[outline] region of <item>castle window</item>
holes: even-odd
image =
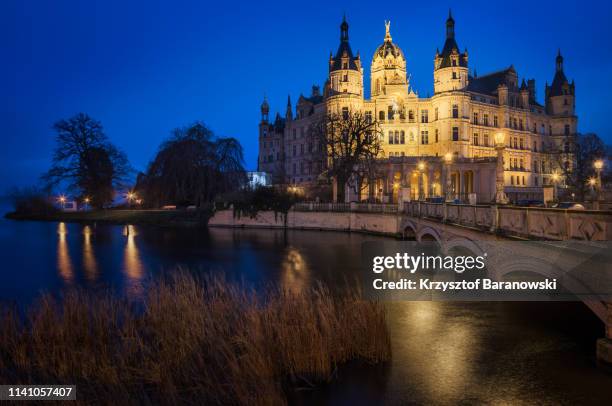
[[[456,71],[455,73],[453,70],[452,75],[452,79],[457,79]],[[453,66],[455,66],[455,61],[453,61]]]
[[[297,137],[297,130],[295,128],[292,130],[293,137],[294,141]]]
[[[394,136],[394,142],[395,144],[399,144],[400,142],[399,135],[399,131],[395,131]]]
[[[534,177],[534,182],[535,186],[539,186],[539,184],[538,177]]]
[[[380,111],[379,114],[379,120],[384,121],[385,117],[385,115],[384,111]]]
[[[537,152],[538,148],[537,147],[537,141],[533,141],[533,151],[536,152]]]
[[[439,141],[439,130],[437,129],[435,129],[435,143],[438,143]]]
[[[348,76],[346,73],[343,77],[343,81],[346,82],[348,82]]]
[[[456,104],[452,106],[452,118],[458,118],[459,116],[458,104],[457,106]]]
[[[552,125],[549,125],[549,135],[552,135]]]
[[[394,144],[394,135],[393,131],[389,131],[389,135],[388,142],[390,144]]]
[[[401,144],[405,144],[405,132],[402,130],[400,133],[400,138]]]
[[[343,120],[348,120],[349,116],[349,114],[348,107],[343,107],[342,110],[342,116]]]
[[[438,108],[435,108],[434,113],[434,119],[437,120],[439,119],[439,113]]]
[[[422,131],[421,134],[421,143],[424,145],[429,144],[428,135],[428,131]]]
[[[394,113],[393,106],[388,106],[388,118],[389,120],[393,120],[394,117]]]
[[[300,155],[303,155],[304,153],[304,144],[300,144]]]
[[[522,183],[524,187],[526,185],[525,176],[522,176]]]
[[[520,169],[523,170],[524,170],[524,161],[521,157],[520,162]]]
[[[479,146],[479,137],[478,133],[474,133],[473,138],[473,145],[475,146]]]
[[[494,119],[494,127],[498,127],[499,126],[498,123],[498,118],[495,114]]]
[[[512,176],[510,177],[511,181],[511,185],[514,185],[514,176]]]
[[[293,163],[293,174],[295,175],[297,172],[296,167],[296,163]]]
[[[297,151],[296,146],[294,143],[292,150],[293,150],[293,156],[296,156],[297,155]]]
[[[459,128],[457,127],[452,127],[452,140],[454,141],[458,141],[459,139]]]
[[[524,149],[524,140],[522,137],[519,141],[520,145],[520,148],[521,150]]]
[[[488,133],[485,133],[483,136],[483,145],[485,146],[489,146],[489,137]]]
[[[483,117],[483,125],[488,126],[489,124],[488,118],[488,114],[484,114]]]
[[[523,124],[523,120],[521,119],[519,119],[519,128],[521,131],[524,130]]]
[[[414,122],[414,112],[413,110],[409,110],[409,116],[408,114],[409,120],[410,122]]]
[[[343,69],[348,69],[348,64],[347,62],[343,62],[342,70]]]
[[[478,125],[478,114],[479,113],[475,112],[473,114],[473,124]]]
[[[570,134],[570,125],[566,124],[564,127],[564,132],[565,136],[569,136]]]
[[[541,131],[540,131],[542,135],[545,135],[545,125],[543,124],[541,124]]]
[[[372,112],[370,111],[366,111],[365,115],[365,119],[366,123],[371,123],[372,121]]]
[[[421,122],[424,123],[428,123],[428,110],[421,110]]]

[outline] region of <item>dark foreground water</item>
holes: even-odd
[[[315,392],[304,392],[301,403],[334,404],[569,404],[612,404],[612,374],[596,367],[594,350],[595,340],[603,335],[603,325],[582,303],[476,303],[394,302],[388,304],[389,324],[392,337],[393,357],[389,365],[371,368],[351,368],[340,372],[339,381]],[[336,287],[355,280],[359,269],[362,242],[378,238],[364,235],[327,232],[217,229],[205,230],[173,229],[33,222],[15,222],[2,219],[0,223],[0,300],[25,305],[32,302],[41,291],[59,292],[63,287],[73,285],[97,289],[109,286],[134,298],[141,296],[151,275],[183,266],[203,272],[224,272],[228,277],[256,284],[274,282],[295,290],[300,290],[319,280]]]

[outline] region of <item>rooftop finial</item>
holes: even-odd
[[[341,41],[348,41],[348,24],[346,20],[346,15],[344,12],[343,16],[343,20],[340,27],[341,29]]]
[[[560,47],[558,50],[558,54],[556,58],[556,70],[558,71],[562,71],[563,69],[563,58],[560,51]]]
[[[385,26],[386,32],[385,37],[385,41],[391,42],[392,40],[392,38],[390,34],[390,24],[391,24],[390,20],[385,20]]]
[[[446,28],[447,38],[454,38],[454,19],[452,18],[452,14],[450,8],[449,10],[449,16],[446,22]]]

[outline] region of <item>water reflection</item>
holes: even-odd
[[[60,276],[65,282],[70,283],[74,280],[74,274],[72,262],[69,251],[67,239],[67,233],[68,233],[66,225],[64,222],[59,222],[57,229],[58,238],[57,253],[57,266]]]
[[[310,285],[310,271],[303,255],[297,248],[289,247],[287,250],[282,262],[281,281],[282,288],[288,292],[296,294],[300,293]]]
[[[98,266],[93,249],[92,242],[92,230],[89,225],[85,225],[83,229],[83,264],[85,276],[89,281],[95,281],[97,277],[98,273]]]
[[[127,277],[126,286],[126,290],[129,296],[133,298],[141,297],[143,293],[143,288],[142,281],[144,273],[143,266],[138,247],[135,240],[137,233],[135,227],[132,225],[127,225],[124,229],[123,233],[126,238],[124,253],[124,270]]]

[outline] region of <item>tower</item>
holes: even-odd
[[[261,122],[264,123],[268,123],[269,119],[269,106],[266,95],[265,97],[264,95],[264,99],[260,107],[261,113]]]
[[[288,95],[286,111],[286,119],[287,121],[291,121],[293,118],[292,107],[290,97],[290,95]]]
[[[564,59],[559,49],[556,59],[556,68],[554,77],[551,86],[546,85],[545,94],[546,109],[548,114],[555,115],[573,116],[575,111],[575,86],[573,81],[570,83],[565,76],[563,64]]]
[[[449,15],[446,24],[446,40],[442,52],[437,51],[434,60],[434,93],[438,93],[455,90],[460,90],[466,88],[468,84],[468,55],[466,50],[462,53],[459,52],[459,47],[455,39],[455,22],[449,9]]]
[[[362,67],[359,55],[354,56],[349,43],[348,25],[345,16],[340,26],[340,44],[334,57],[330,52],[329,67],[329,95],[332,96],[341,94],[350,95],[355,95],[363,97]]]
[[[404,97],[408,92],[408,84],[406,66],[406,60],[403,52],[397,45],[393,43],[390,31],[390,21],[385,21],[385,27],[386,31],[384,41],[376,50],[372,59],[371,72],[371,93],[373,97],[382,96],[386,95],[391,97],[395,94]]]

